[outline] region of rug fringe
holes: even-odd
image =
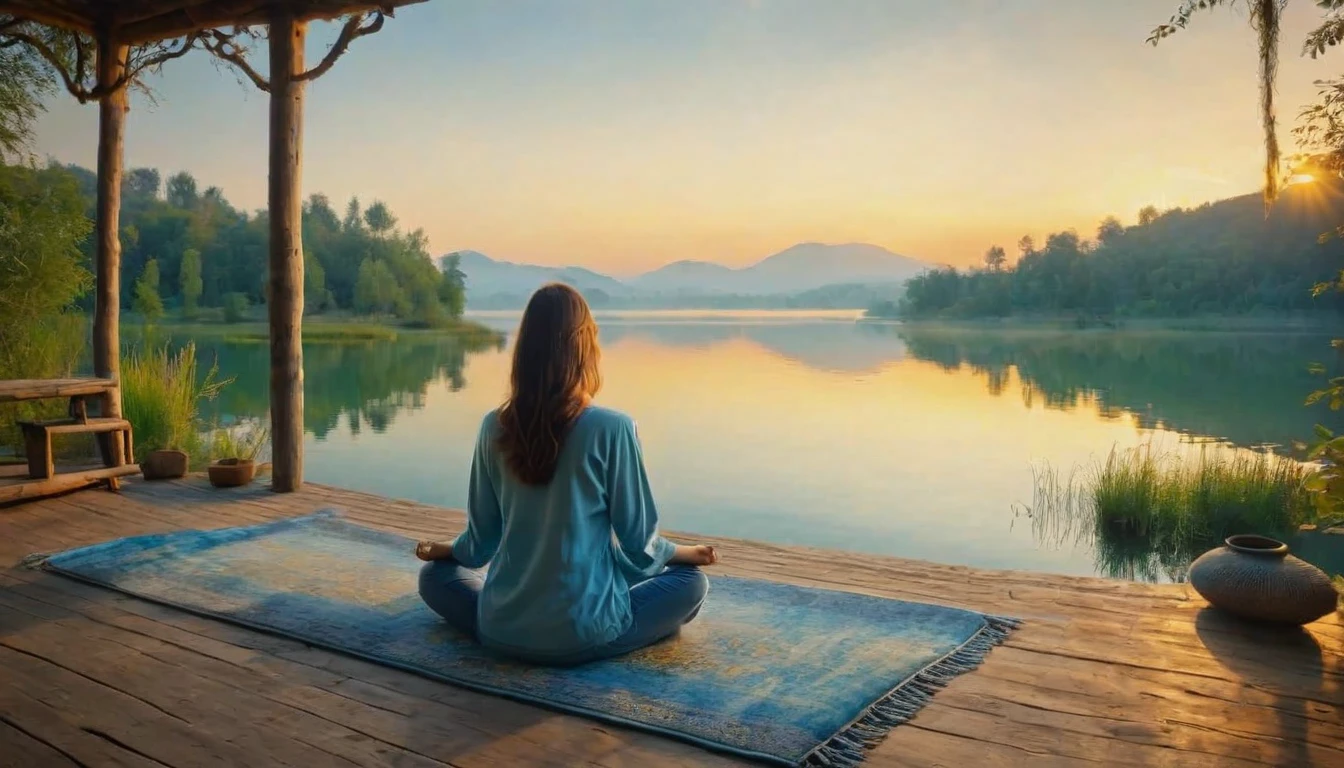
[[[50,558],[50,553],[32,553],[22,558],[18,564],[19,567],[31,570],[41,570],[45,568]]]
[[[864,715],[836,734],[808,755],[801,765],[829,768],[856,768],[864,761],[867,752],[877,746],[892,729],[909,721],[940,690],[958,676],[976,669],[992,649],[1003,642],[1020,624],[1020,620],[1003,617],[986,616],[986,626],[954,652],[927,667],[872,705]]]

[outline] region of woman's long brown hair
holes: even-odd
[[[496,444],[509,468],[519,480],[528,485],[545,485],[552,479],[567,434],[585,407],[588,398],[596,395],[601,385],[597,326],[585,301],[572,287],[552,283],[541,288],[532,296],[524,312],[514,346],[509,396],[498,415],[501,431]]]

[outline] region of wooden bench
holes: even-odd
[[[54,435],[89,434],[107,434],[121,440],[124,465],[134,465],[131,423],[122,418],[72,418],[67,419],[39,422],[18,422],[24,437],[30,478],[41,480],[51,479],[56,474],[51,440]],[[117,477],[106,478],[113,489],[117,486]]]
[[[130,424],[118,416],[88,417],[87,399],[96,399],[115,405],[119,400],[118,384],[113,378],[77,378],[33,380],[0,380],[0,404],[47,399],[68,400],[67,419],[21,423],[28,458],[25,477],[16,471],[18,467],[0,467],[0,506],[104,483],[113,491],[119,488],[119,478],[138,473],[139,469],[133,462]],[[102,466],[63,467],[61,473],[55,471],[52,449],[52,436],[60,434],[92,434],[97,437]]]

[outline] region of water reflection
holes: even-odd
[[[454,393],[466,387],[465,371],[469,355],[490,349],[498,349],[503,342],[466,341],[452,337],[423,336],[397,340],[347,343],[304,344],[305,429],[319,439],[325,439],[344,421],[352,437],[367,429],[378,435],[388,430],[400,412],[423,409],[430,386],[441,386]],[[217,361],[221,375],[235,379],[208,408],[207,414],[225,419],[262,417],[268,412],[269,352],[266,343],[231,343],[202,339],[197,342],[202,361]]]
[[[1052,408],[1073,408],[1083,401],[1095,401],[1104,416],[1132,413],[1142,428],[1167,428],[1193,436],[1217,438],[1242,447],[1270,447],[1287,454],[1293,442],[1309,437],[1314,423],[1339,426],[1341,418],[1323,408],[1309,409],[1302,406],[1305,396],[1324,381],[1308,373],[1307,364],[1331,356],[1328,335],[1145,332],[1027,333],[888,327],[905,341],[912,356],[937,363],[950,372],[964,367],[984,379],[987,392],[996,396],[1004,395],[1014,370],[1021,385],[1018,392],[1027,406],[1039,401]]]
[[[1309,434],[1313,420],[1329,415],[1302,408],[1302,398],[1316,382],[1304,365],[1330,351],[1323,338],[1204,335],[950,333],[816,317],[600,317],[606,383],[599,402],[636,416],[660,509],[668,529],[892,555],[976,566],[1164,580],[1181,577],[1185,562],[1112,551],[1084,530],[1063,528],[1058,521],[1013,519],[1011,509],[1032,503],[1034,465],[1087,468],[1116,448],[1217,438],[1241,445],[1285,444]],[[453,339],[404,337],[394,342],[305,345],[307,471],[312,480],[388,496],[451,506],[463,506],[473,439],[483,414],[500,403],[507,387],[508,346],[468,347]],[[213,406],[221,415],[262,416],[266,411],[269,354],[264,344],[227,344],[200,338],[203,361],[217,354],[222,375],[238,377]],[[489,325],[511,332],[518,321],[516,315],[489,318]]]

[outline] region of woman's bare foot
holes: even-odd
[[[426,561],[431,561],[451,559],[452,555],[452,550],[451,543],[437,542],[428,540],[418,542],[415,553],[417,558]]]

